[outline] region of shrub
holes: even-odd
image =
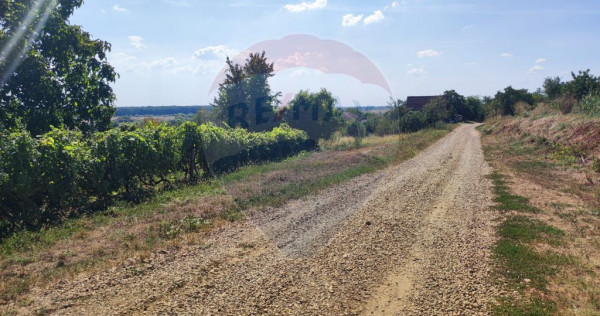
[[[518,115],[523,115],[533,107],[525,102],[520,101],[516,103],[514,107],[515,109],[515,114]]]
[[[553,106],[561,111],[562,114],[567,114],[571,113],[577,101],[573,96],[569,95],[568,96],[560,97],[554,100],[553,102]]]
[[[180,173],[186,182],[196,182],[199,178],[232,170],[245,164],[282,159],[315,147],[315,142],[309,140],[305,132],[293,129],[284,124],[266,133],[252,133],[242,129],[224,128],[209,124],[199,126],[191,122],[187,122],[178,127],[150,124],[140,128],[123,130],[117,129],[96,133],[86,138],[79,132],[54,128],[49,132],[34,139],[26,130],[0,131],[0,239],[15,230],[35,228],[84,211],[92,211],[105,208],[112,200],[121,197],[131,201],[138,201],[159,184],[173,182]]]
[[[400,131],[405,133],[410,132],[415,132],[424,128],[425,126],[425,121],[424,116],[422,113],[414,111],[410,111],[399,119],[399,127]]]
[[[346,129],[347,135],[354,137],[362,137],[366,136],[367,133],[365,125],[357,121],[353,121]]]
[[[596,116],[600,116],[600,95],[590,95],[583,98],[583,99],[579,101],[576,107],[576,111],[587,115]]]

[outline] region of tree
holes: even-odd
[[[216,111],[210,109],[200,108],[196,114],[195,115],[193,121],[199,125],[209,123],[209,122],[213,123],[217,123]]]
[[[273,76],[274,71],[274,67],[273,63],[268,63],[264,50],[262,53],[251,53],[243,66],[232,62],[228,57],[226,61],[228,69],[226,79],[220,85],[218,95],[214,100],[212,105],[217,118],[232,127],[242,127],[252,131],[270,130],[278,124],[275,121],[275,113],[276,107],[280,93],[273,94],[268,83],[268,79]]]
[[[425,127],[425,119],[423,113],[416,111],[409,111],[399,119],[399,127],[401,132],[409,133],[410,132],[417,132]]]
[[[590,70],[589,69],[585,71],[580,71],[577,75],[571,71],[571,73],[573,80],[566,83],[565,88],[566,92],[574,97],[578,100],[582,99],[587,95],[600,93],[600,77],[596,77],[590,74]]]
[[[115,81],[117,77],[113,67],[107,62],[106,53],[112,48],[108,42],[94,39],[79,26],[69,24],[68,19],[76,9],[82,5],[83,1],[77,0],[43,1],[25,0],[3,1],[0,10],[0,46],[2,50],[0,57],[0,124],[7,128],[14,127],[22,123],[34,135],[41,134],[50,130],[52,126],[64,126],[68,128],[77,128],[84,131],[108,129],[111,125],[110,119],[116,113],[113,104],[115,97],[109,84]]]
[[[515,104],[519,102],[524,102],[531,105],[533,104],[533,96],[525,89],[515,89],[510,86],[506,88],[505,87],[504,92],[498,91],[494,98],[494,105],[499,111],[503,115],[511,115],[511,116],[515,114]]]
[[[409,110],[405,105],[405,101],[399,99],[395,100],[394,99],[390,97],[390,99],[387,104],[392,109],[384,114],[392,120],[395,121],[399,120],[399,118],[406,114]]]
[[[443,121],[449,118],[449,113],[447,107],[447,103],[443,97],[437,97],[426,104],[423,110],[424,120],[427,125],[432,126],[439,121]]]
[[[467,106],[466,102],[465,97],[459,94],[454,90],[444,91],[443,98],[446,103],[446,108],[448,111],[448,117],[453,118],[456,114],[465,117],[463,118],[469,120],[473,118],[473,114]]]
[[[290,103],[284,113],[284,120],[290,127],[306,131],[310,139],[317,141],[322,138],[327,139],[337,130],[342,126],[342,112],[335,107],[336,100],[333,97],[330,92],[325,89],[321,89],[319,93],[311,93],[308,91],[300,91]]]
[[[543,85],[544,91],[544,92],[548,98],[553,99],[557,98],[557,97],[561,96],[563,89],[564,85],[561,81],[560,77],[550,78],[552,77],[547,77],[544,81]]]
[[[354,121],[347,127],[346,131],[348,136],[357,137],[365,137],[367,133],[366,130],[365,125],[358,121]]]
[[[475,96],[470,96],[466,98],[466,105],[469,110],[472,114],[472,116],[470,119],[478,121],[482,121],[485,119],[485,115],[483,105],[483,101],[479,98]]]

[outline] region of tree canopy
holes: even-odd
[[[499,109],[499,113],[503,115],[515,115],[515,105],[519,102],[524,102],[528,104],[533,104],[533,96],[525,89],[515,89],[510,86],[501,91],[498,91],[494,98],[494,103],[495,107]]]
[[[261,53],[251,53],[243,65],[236,64],[228,58],[226,59],[227,69],[226,79],[220,85],[218,95],[214,100],[212,105],[214,109],[217,118],[232,127],[242,127],[252,131],[258,131],[269,130],[276,126],[275,117],[275,107],[278,101],[279,93],[273,93],[267,80],[274,75],[274,67],[273,63],[269,63],[264,51]]]
[[[284,113],[284,121],[294,128],[303,130],[307,132],[309,138],[316,141],[321,138],[326,139],[330,137],[338,128],[342,126],[342,114],[340,110],[335,107],[336,100],[327,89],[322,89],[316,93],[312,93],[308,91],[300,91],[290,103]]]
[[[13,1],[2,1],[0,8],[0,45],[1,49],[0,62],[0,123],[5,129],[22,124],[33,134],[39,134],[49,131],[52,126],[64,126],[68,128],[77,128],[83,131],[104,130],[110,126],[110,119],[115,111],[113,104],[115,97],[109,84],[115,81],[117,77],[113,67],[107,62],[106,55],[112,46],[107,42],[94,39],[79,26],[69,24],[68,20],[75,10],[82,5],[83,0],[54,0],[50,1],[17,0]]]

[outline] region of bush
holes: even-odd
[[[50,132],[35,138],[23,130],[0,132],[0,239],[14,230],[36,228],[81,212],[103,209],[113,200],[120,197],[132,201],[138,201],[161,183],[170,183],[182,176],[181,181],[194,182],[200,178],[232,170],[245,164],[282,159],[315,147],[315,142],[309,140],[305,132],[293,129],[285,124],[269,132],[252,133],[242,129],[224,128],[209,124],[199,126],[191,122],[187,122],[178,127],[150,124],[140,128],[123,130],[117,129],[96,133],[86,138],[79,132],[53,128]]]
[[[593,116],[600,116],[600,95],[589,95],[580,100],[575,108],[577,112]]]
[[[346,129],[347,136],[348,135],[354,137],[362,137],[366,136],[367,132],[365,125],[357,121],[353,121]]]
[[[426,127],[425,120],[423,114],[419,112],[414,111],[410,111],[399,119],[399,127],[400,131],[405,133],[414,132],[418,131]]]
[[[554,107],[561,111],[562,114],[567,114],[571,113],[577,101],[573,96],[569,95],[570,96],[559,97],[555,99],[552,103]]]

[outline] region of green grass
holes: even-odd
[[[533,299],[528,301],[524,300],[517,300],[510,298],[504,298],[500,300],[501,304],[494,306],[493,311],[495,315],[518,316],[545,316],[550,315],[556,311],[556,304],[547,300]]]
[[[499,236],[503,238],[518,242],[528,243],[536,241],[543,242],[554,245],[559,245],[565,235],[564,231],[544,223],[538,220],[531,219],[524,216],[510,216],[502,222],[497,228]]]
[[[260,164],[256,165],[250,165],[244,166],[231,173],[225,174],[219,177],[219,181],[222,183],[227,183],[246,180],[247,179],[254,175],[259,174],[280,170],[288,168],[289,164],[295,161],[298,161],[312,154],[313,153],[304,151],[296,156],[285,159],[280,162]]]
[[[502,212],[511,211],[515,211],[529,213],[537,213],[541,211],[539,209],[529,204],[529,199],[525,197],[518,195],[512,194],[507,184],[506,177],[494,171],[489,177],[493,182],[493,189],[496,196],[493,201],[498,204],[494,207]]]
[[[538,160],[531,161],[518,161],[512,164],[512,167],[516,170],[520,172],[529,172],[527,173],[536,172],[543,172],[546,170],[556,169],[558,167],[554,164],[549,162]]]
[[[501,238],[494,247],[493,252],[501,264],[500,271],[503,276],[508,282],[510,287],[516,289],[520,290],[528,286],[535,288],[541,291],[546,291],[547,282],[547,277],[553,275],[558,272],[560,267],[570,262],[569,258],[550,251],[544,252],[539,252],[533,249],[529,244],[521,243],[510,238]],[[525,279],[530,279],[529,283],[524,282]]]
[[[544,243],[552,245],[557,245],[561,244],[565,235],[564,231],[544,223],[544,222],[520,215],[507,215],[496,228],[499,239],[492,250],[497,266],[496,273],[508,283],[509,288],[522,291],[529,286],[545,293],[549,276],[556,274],[563,265],[570,263],[571,259],[551,251],[541,252],[534,250],[532,243]],[[535,297],[524,297],[517,299],[504,297],[499,299],[499,304],[493,307],[494,315],[548,315],[556,310],[555,303],[547,299]],[[511,194],[504,175],[495,172],[490,175],[494,185],[493,189],[496,196],[495,200],[498,204],[495,208],[504,212],[511,211],[525,213],[536,213],[541,210],[530,205],[527,198],[517,195]]]

